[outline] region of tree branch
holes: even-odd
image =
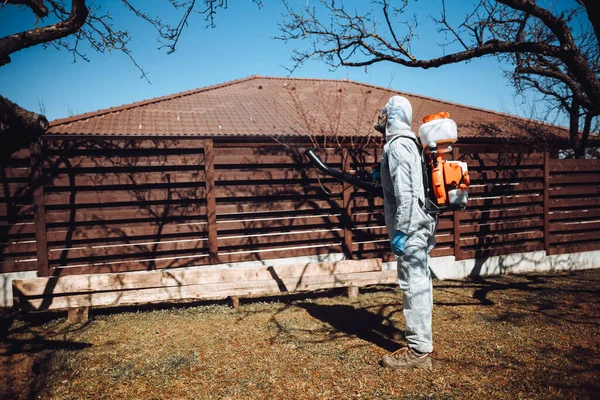
[[[600,81],[590,66],[586,58],[582,55],[577,46],[565,19],[557,17],[530,0],[495,0],[500,3],[504,4],[514,9],[522,11],[539,19],[546,27],[552,31],[558,40],[563,51],[560,58],[571,72],[577,79],[583,90],[596,106],[600,108]]]
[[[29,47],[48,42],[67,36],[76,32],[84,25],[88,15],[88,10],[84,0],[72,0],[71,12],[68,18],[55,24],[38,29],[33,29],[8,36],[0,38],[0,66],[4,65],[10,62],[10,55],[15,52]]]
[[[38,18],[44,18],[48,16],[48,8],[44,5],[43,0],[4,0],[4,4],[22,5],[30,8]]]
[[[594,105],[585,95],[582,91],[576,80],[561,72],[538,66],[517,66],[515,70],[516,74],[532,74],[540,76],[559,80],[569,87],[574,97],[577,98],[578,102],[586,108],[592,110],[598,108],[598,105]]]
[[[596,42],[600,45],[600,2],[597,0],[580,0],[582,4],[585,8],[587,12],[588,18],[594,30],[596,38]]]
[[[584,123],[584,127],[581,136],[580,144],[575,151],[575,158],[580,158],[584,156],[588,144],[592,121],[595,116],[589,113],[585,115]]]
[[[467,50],[450,54],[445,56],[425,60],[421,59],[407,60],[402,59],[377,51],[374,46],[368,44],[362,40],[358,40],[350,44],[362,47],[375,57],[364,61],[352,62],[344,61],[339,65],[346,66],[363,66],[372,64],[383,61],[390,61],[408,67],[428,69],[470,60],[493,54],[504,54],[519,52],[530,52],[550,56],[557,56],[561,50],[557,47],[542,43],[528,42],[514,43],[508,42],[492,41],[480,46]],[[337,52],[338,49],[332,50]]]

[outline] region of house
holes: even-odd
[[[364,177],[379,157],[383,139],[372,127],[381,108],[392,94],[402,94],[412,102],[415,131],[425,115],[447,110],[459,126],[459,140],[452,155],[468,162],[472,181],[468,209],[440,216],[433,262],[440,277],[558,267],[563,253],[571,257],[560,268],[588,267],[598,259],[600,218],[599,186],[600,164],[592,160],[556,160],[557,150],[568,146],[568,132],[562,128],[495,112],[350,81],[280,78],[254,76],[239,80],[53,121],[45,136],[29,151],[22,151],[2,166],[3,179],[0,273],[26,273],[49,276],[127,272],[208,266],[269,265],[279,260],[311,261],[380,258],[391,263],[387,234],[383,226],[381,201],[315,171],[303,156],[302,149],[314,146],[331,166]]]
[[[391,95],[400,94],[408,98],[413,106],[413,127],[416,131],[425,115],[447,110],[459,126],[460,144],[486,146],[509,143],[538,148],[552,146],[568,146],[568,133],[562,128],[496,112],[346,80],[342,81],[315,79],[281,78],[253,76],[247,78],[166,96],[53,121],[47,133],[47,137],[83,135],[115,137],[210,137],[216,140],[239,141],[241,137],[266,140],[279,139],[333,137],[354,138],[361,146],[366,138],[380,138],[372,128],[377,115]]]

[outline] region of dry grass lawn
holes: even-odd
[[[242,300],[238,309],[217,302],[121,309],[93,310],[90,322],[83,325],[68,325],[64,313],[20,315],[8,310],[2,311],[0,334],[0,398],[15,399],[315,399],[585,399],[600,398],[600,269],[577,272],[488,277],[472,280],[435,282],[434,335],[436,349],[433,371],[396,372],[383,369],[378,365],[381,356],[402,346],[401,294],[396,287],[385,286],[363,290],[357,300],[346,299],[340,291],[266,299]]]

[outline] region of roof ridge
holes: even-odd
[[[422,99],[464,108],[476,111],[488,113],[504,117],[521,120],[527,122],[533,122],[560,129],[568,129],[567,127],[531,118],[522,117],[520,116],[498,111],[465,104],[437,98],[432,97],[398,90],[377,85],[357,81],[345,78],[341,79],[289,77],[286,78],[280,77],[258,76],[261,78],[286,80],[284,79],[323,81],[351,83],[362,86],[381,90],[385,90]]]
[[[510,118],[517,119],[528,122],[533,122],[561,129],[568,129],[566,127],[531,118],[527,118],[503,112],[460,103],[431,97],[392,89],[381,86],[350,80],[344,80],[360,85],[373,88],[386,90],[422,99],[464,108]]]
[[[228,86],[250,80],[255,79],[260,77],[260,75],[252,75],[247,77],[233,80],[218,84],[203,87],[181,92],[126,104],[119,106],[107,108],[73,116],[54,120],[49,122],[49,127],[52,127],[85,119],[111,113],[151,104],[195,94]]]

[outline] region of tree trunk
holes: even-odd
[[[585,155],[587,146],[589,139],[589,135],[591,128],[591,123],[594,116],[591,114],[585,114],[585,120],[581,140],[578,147],[575,149],[574,156],[576,159],[583,158]]]
[[[0,95],[0,160],[9,156],[14,152],[19,149],[30,144],[45,132],[48,127],[48,121],[45,116],[26,110]]]

